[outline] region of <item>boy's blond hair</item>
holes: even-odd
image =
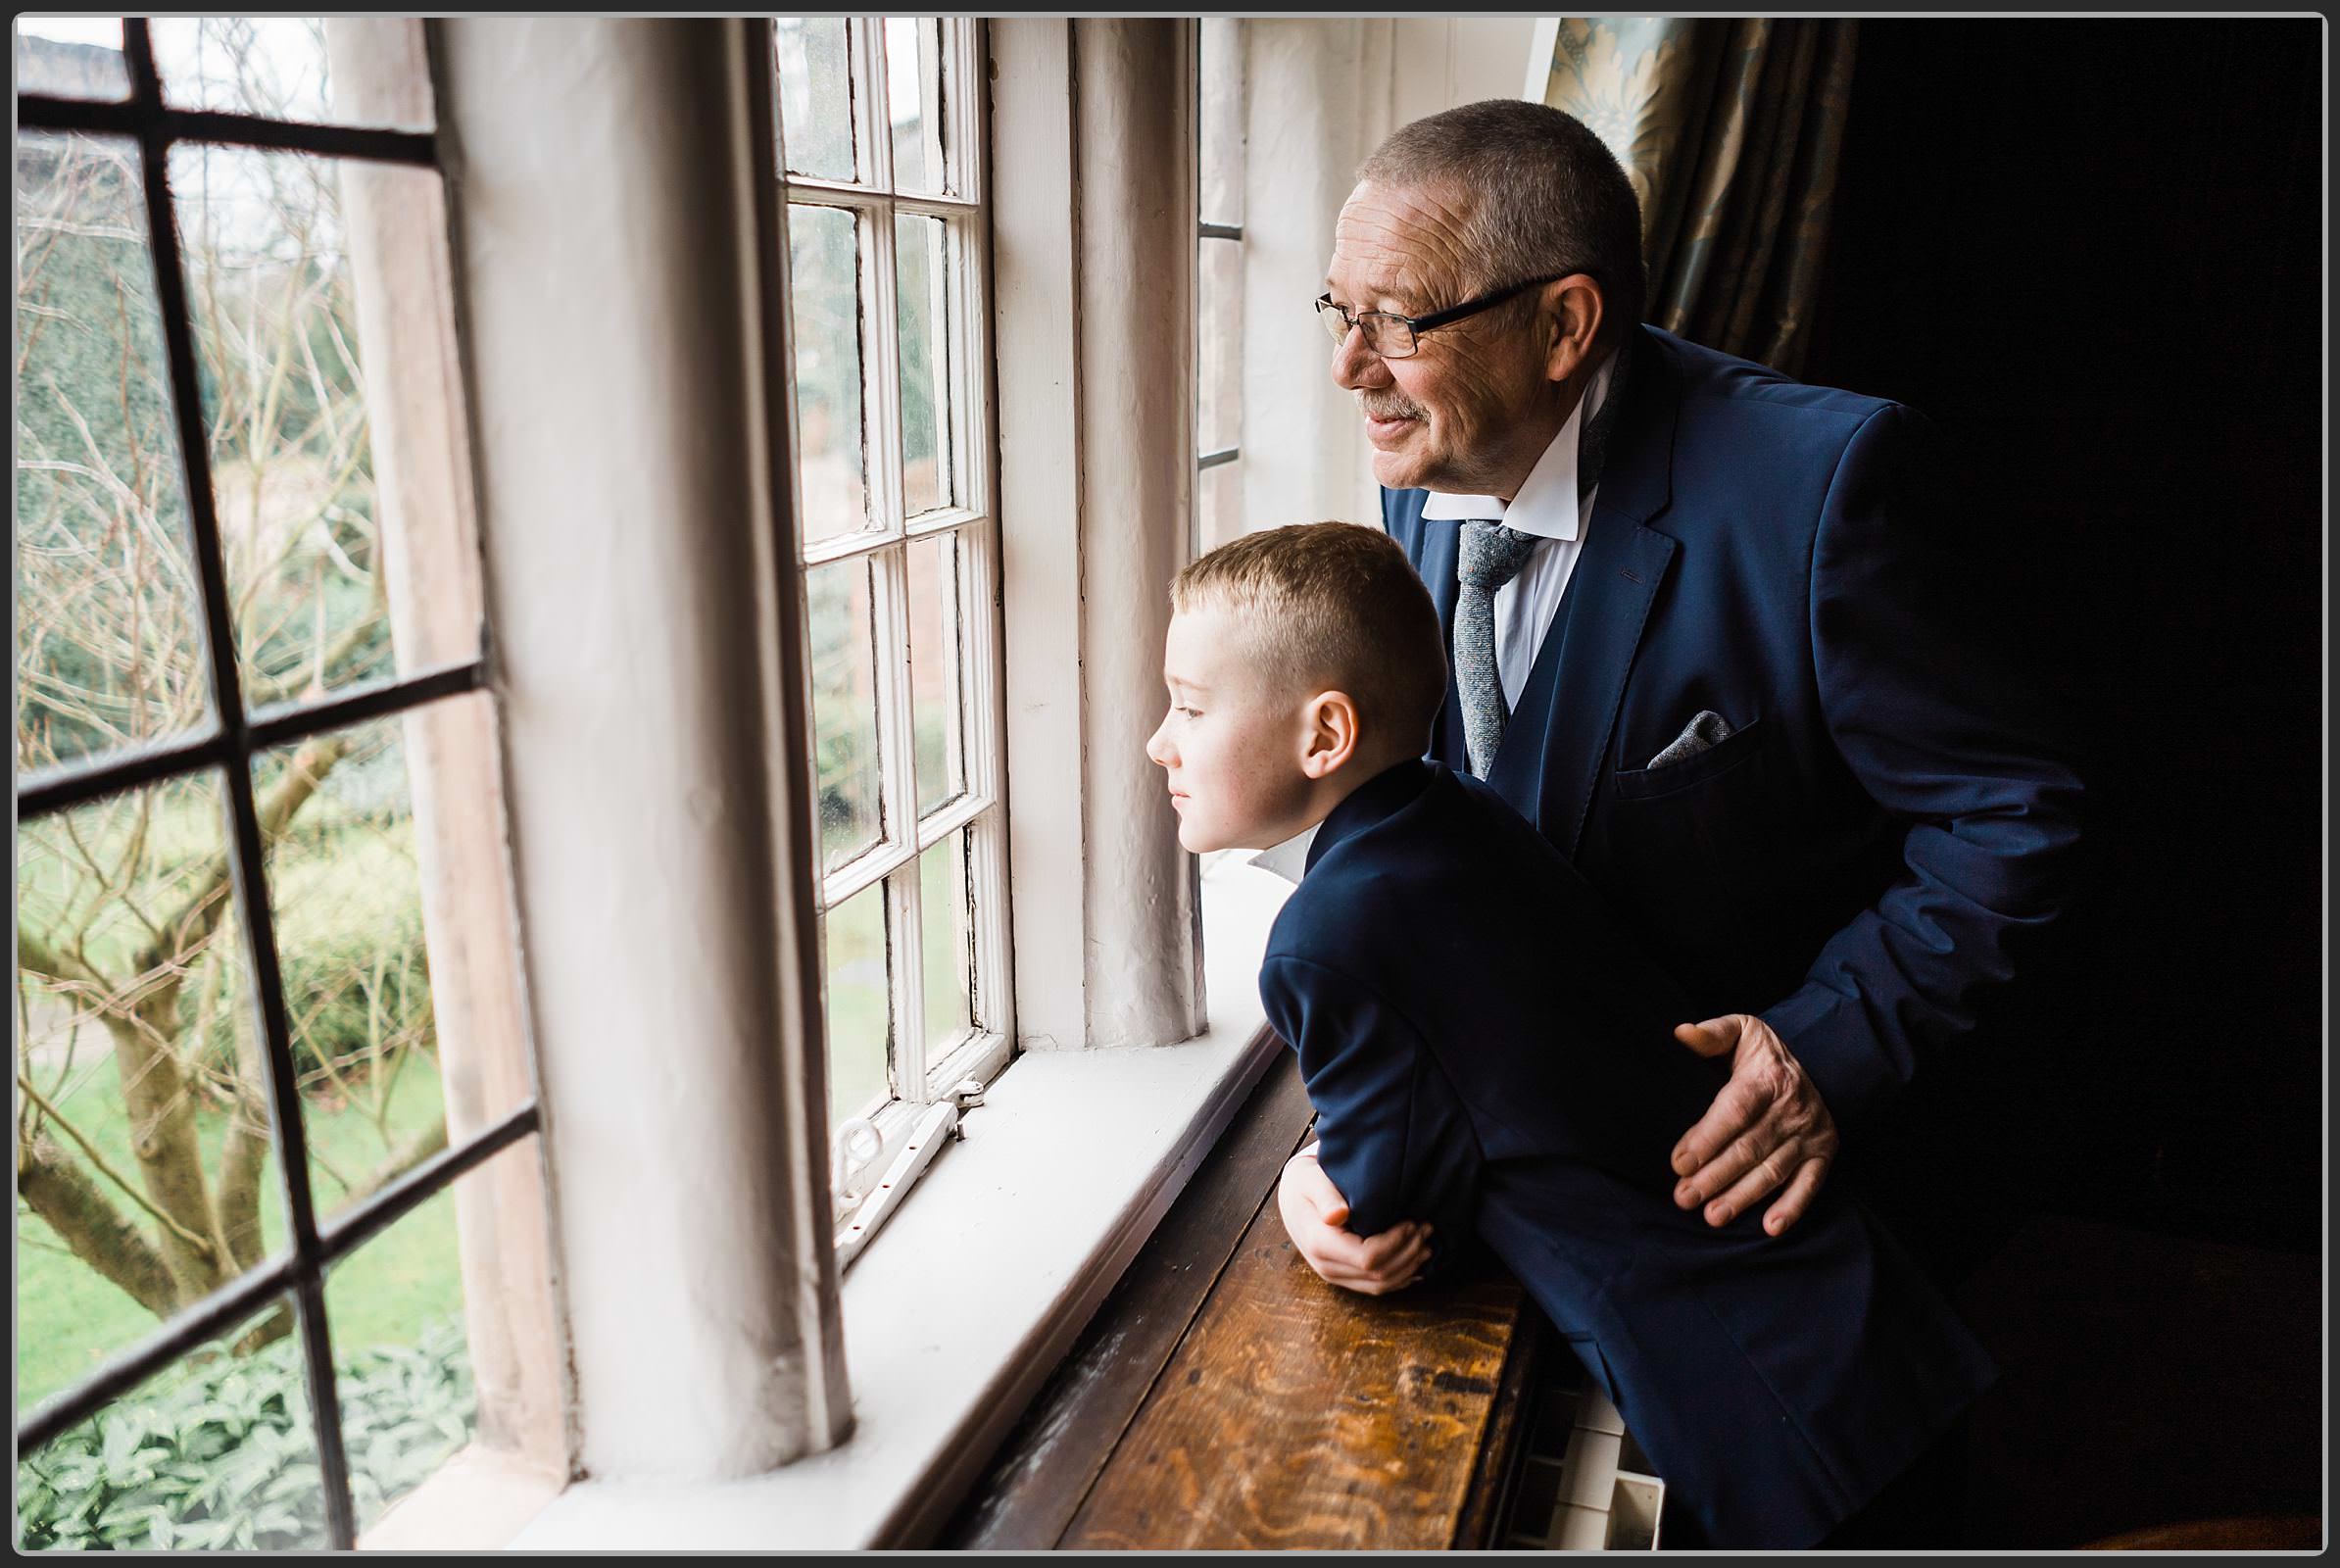
[[[1200,557],[1181,570],[1170,589],[1175,612],[1221,608],[1245,618],[1252,651],[1270,679],[1291,691],[1341,689],[1354,700],[1369,738],[1401,738],[1413,751],[1425,750],[1447,685],[1442,631],[1431,598],[1397,543],[1380,530],[1342,521],[1292,525],[1246,534]]]

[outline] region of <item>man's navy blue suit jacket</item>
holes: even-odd
[[[1913,1262],[1840,1186],[1825,1187],[1803,1220],[1779,1239],[1763,1234],[1758,1210],[1718,1229],[1672,1202],[1671,1149],[1718,1092],[1726,1071],[1669,1039],[1685,1004],[1671,980],[1622,937],[1595,891],[1489,787],[1436,763],[1409,760],[1357,788],[1320,825],[1303,877],[1273,925],[1259,981],[1268,1019],[1296,1050],[1317,1121],[1322,1168],[1350,1203],[1349,1229],[1370,1235],[1407,1217],[1430,1220],[1441,1265],[1475,1229],[1520,1279],[1608,1393],[1677,1498],[1715,1545],[1800,1547],[1817,1542],[1910,1463],[1993,1375],[1988,1361]]]
[[[1893,403],[1808,385],[1643,326],[1627,343],[1633,357],[1584,548],[1487,781],[1561,850],[1692,997],[1684,1021],[1731,1011],[1760,1012],[1798,1055],[1855,1152],[1934,1044],[1972,1032],[1979,1004],[2070,897],[2082,787],[2026,683],[1995,648],[1927,421]],[[1458,523],[1422,518],[1426,491],[1384,491],[1384,518],[1431,591],[1452,649]],[[1646,766],[1704,709],[1721,713],[1734,732],[1710,750],[1663,768]],[[1452,677],[1430,756],[1464,770],[1468,758]],[[1678,1050],[1661,1030],[1650,1049]]]

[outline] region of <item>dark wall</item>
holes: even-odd
[[[2102,859],[2054,1009],[2028,1023],[2022,1103],[2005,1112],[2038,1158],[2026,1187],[2033,1207],[2302,1249],[2321,1239],[2322,551],[2321,28],[2317,21],[1863,21],[1833,232],[1807,379],[1901,399],[1936,417],[1971,457],[1973,539],[2004,586],[1983,613],[2066,702],[2099,794]]]

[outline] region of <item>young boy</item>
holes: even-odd
[[[1632,949],[1564,857],[1484,784],[1422,758],[1446,684],[1442,640],[1433,604],[1396,544],[1375,529],[1327,522],[1253,533],[1201,557],[1176,578],[1164,668],[1171,706],[1146,752],[1165,771],[1185,849],[1267,848],[1316,826],[1304,875],[1273,925],[1259,981],[1268,1019],[1296,1051],[1317,1120],[1321,1161],[1361,1236],[1419,1219],[1439,1239],[1433,1272],[1473,1230],[1510,1266],[1612,1399],[1702,1537],[1722,1547],[1804,1547],[1821,1542],[1910,1466],[1994,1374],[1988,1359],[1898,1247],[1833,1184],[1786,1235],[1767,1236],[1754,1212],[1718,1231],[1673,1202],[1672,1148],[1719,1091],[1724,1070],[1675,1041],[1673,1027],[1695,1016],[1669,979]]]

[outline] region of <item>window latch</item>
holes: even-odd
[[[955,1131],[958,1109],[952,1102],[939,1102],[926,1107],[918,1116],[903,1147],[854,1211],[852,1220],[836,1239],[836,1254],[840,1272],[851,1265],[861,1250],[892,1215],[910,1187],[923,1175],[949,1135]]]
[[[961,1080],[951,1090],[946,1098],[958,1113],[951,1126],[951,1135],[958,1140],[964,1140],[966,1135],[963,1117],[966,1111],[979,1107],[984,1103],[985,1086],[980,1079],[970,1077]]]
[[[839,1141],[838,1190],[849,1199],[859,1198],[851,1221],[836,1239],[839,1271],[849,1266],[896,1209],[911,1186],[922,1176],[946,1141],[965,1139],[963,1113],[983,1104],[985,1086],[978,1078],[963,1079],[920,1113],[905,1143],[874,1186],[862,1197],[857,1185],[875,1159],[876,1132],[867,1122],[856,1119],[844,1124]]]

